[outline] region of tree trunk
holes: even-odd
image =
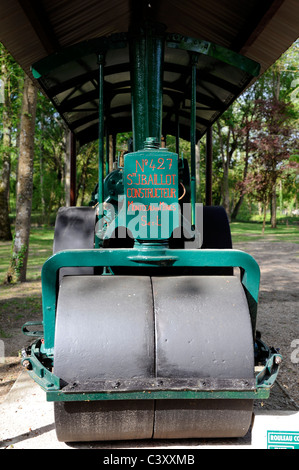
[[[84,162],[83,163],[82,171],[81,173],[80,184],[77,189],[77,194],[79,194],[79,190],[81,187],[81,206],[85,205],[84,204],[84,200],[86,189],[87,182],[88,178],[88,170],[90,162],[92,156],[90,151],[89,149],[85,155],[85,157],[86,157]]]
[[[8,90],[8,72],[5,60],[4,58],[1,68],[3,95],[3,114],[2,118],[3,122],[3,139],[2,168],[0,171],[0,240],[12,240],[12,237],[9,218],[9,185],[10,179],[11,157],[10,153],[11,151],[11,125],[10,100]]]
[[[229,193],[229,183],[228,179],[229,169],[229,157],[228,150],[227,148],[225,153],[223,138],[222,137],[222,129],[219,120],[217,122],[217,126],[219,139],[221,159],[222,159],[223,177],[221,186],[222,200],[222,204],[227,213],[230,221]],[[228,140],[229,142],[229,137]]]
[[[196,161],[195,165],[197,177],[197,201],[200,202],[201,202],[201,193],[200,189],[201,185],[200,174],[200,141],[198,141],[195,147],[195,155]]]
[[[245,158],[243,174],[243,184],[245,180],[246,180],[248,172],[249,158],[249,130],[247,130],[245,146]],[[243,202],[245,194],[243,188],[240,196],[232,212],[231,218],[232,220],[236,220],[239,210]]]
[[[227,160],[223,162],[223,173],[222,192],[222,196],[223,206],[225,209],[229,219],[230,220],[230,209],[229,188],[229,165],[228,158]]]
[[[239,210],[243,202],[244,198],[244,194],[241,194],[241,195],[238,200],[234,207],[234,208],[231,215],[231,220],[234,221],[235,221],[238,215]]]
[[[264,235],[266,223],[266,216],[267,208],[267,204],[268,203],[264,202],[263,209],[263,220],[262,231],[262,235]]]
[[[71,171],[71,167],[70,146],[70,142],[71,136],[69,131],[65,128],[64,133],[64,139],[63,141],[65,150],[64,155],[65,160],[64,169],[64,178],[65,200],[65,205],[66,207],[70,207],[70,193]]]
[[[277,209],[277,204],[276,189],[276,185],[275,182],[272,188],[271,203],[271,228],[275,229],[276,227],[277,229],[277,215],[276,217]]]
[[[19,152],[18,171],[17,196],[16,217],[13,250],[11,261],[6,277],[6,282],[22,282],[26,281],[27,262],[28,256],[31,215],[33,183],[34,137],[36,110],[37,89],[29,78],[25,76],[21,117],[20,143]]]

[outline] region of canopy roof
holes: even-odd
[[[98,82],[98,57],[100,53],[105,53],[104,80],[104,102],[106,121],[109,133],[132,130],[131,103],[131,90],[129,48],[126,33],[93,40],[87,41],[44,59],[33,65],[33,74],[42,86],[81,144],[97,138],[98,126],[99,89]],[[197,125],[198,137],[204,134],[206,130],[244,88],[254,76],[258,75],[260,67],[257,63],[225,49],[207,42],[181,36],[177,34],[168,34],[166,40],[163,81],[163,105],[162,134],[176,134],[178,123],[180,127],[180,135],[188,140],[190,136],[191,78],[190,53],[194,52],[198,54],[197,70]]]
[[[163,83],[163,133],[177,133],[177,109],[179,113],[180,135],[189,140],[190,112],[190,52],[199,53],[197,81],[197,130],[199,138],[251,81],[265,71],[298,37],[299,2],[295,0],[204,0],[188,0],[183,2],[176,0],[100,0],[0,0],[0,40],[30,77],[36,80],[52,101],[81,144],[96,138],[98,126],[98,73],[97,54],[105,51],[104,88],[106,123],[110,133],[131,130],[130,64],[127,32],[137,19],[144,18],[164,23],[167,29]]]

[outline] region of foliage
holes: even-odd
[[[214,203],[220,203],[224,205],[229,215],[235,218],[244,200],[264,204],[265,214],[268,205],[271,209],[272,226],[275,226],[276,206],[276,199],[279,199],[280,210],[291,210],[298,207],[298,126],[299,108],[298,89],[295,94],[294,85],[299,85],[298,72],[298,58],[299,40],[253,85],[247,89],[221,117],[214,129],[214,162],[213,197]]]
[[[250,171],[242,183],[244,192],[250,193],[253,198],[263,204],[265,212],[270,202],[273,193],[276,189],[277,182],[282,176],[285,171],[285,163],[290,157],[290,153],[295,144],[296,137],[292,128],[289,124],[289,114],[290,105],[283,102],[269,99],[267,100],[257,100],[257,111],[255,123],[255,131],[252,136],[250,144],[251,154]]]
[[[41,276],[41,268],[43,264],[51,255],[52,251],[54,231],[53,227],[32,227],[31,230],[29,245],[29,255],[27,269],[27,281],[33,281],[40,280]],[[3,283],[9,264],[9,255],[11,251],[11,242],[7,241],[8,242],[0,242],[0,284]]]

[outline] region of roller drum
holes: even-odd
[[[232,276],[185,276],[169,278],[152,278],[153,288],[156,334],[156,371],[157,377],[227,378],[253,378],[254,368],[253,343],[250,317],[246,297],[239,279]],[[200,400],[158,400],[156,405],[154,437],[158,439],[199,437],[232,437],[245,435],[249,428],[252,416],[252,400],[231,399],[221,400],[198,399]]]
[[[246,297],[239,279],[233,276],[182,276],[178,277],[94,276],[71,276],[63,278],[58,297],[54,359],[54,373],[67,383],[90,381],[99,379],[162,378],[183,378],[246,379],[253,378],[254,366],[252,330]],[[252,400],[226,399],[160,400],[134,400],[55,403],[55,420],[58,439],[66,442],[71,441],[186,438],[217,437],[239,437],[245,435],[249,428],[252,416]]]
[[[94,208],[90,207],[61,207],[58,211],[55,223],[53,246],[53,254],[68,249],[94,249],[94,241],[96,217],[96,212]],[[62,277],[68,275],[94,275],[94,267],[64,267],[59,270],[59,281],[61,281]]]
[[[101,378],[110,379],[133,378],[148,378],[154,375],[154,352],[152,292],[150,278],[111,276],[71,276],[63,278],[58,299],[55,340],[54,373],[67,383],[90,381]],[[154,414],[154,403],[150,401],[129,401],[55,403],[55,417],[57,437],[62,441],[116,440],[121,439],[144,439],[152,437]]]

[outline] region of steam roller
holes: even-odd
[[[278,372],[281,356],[262,341],[256,327],[259,280],[259,266],[249,254],[232,248],[229,223],[224,208],[196,203],[195,147],[197,131],[196,99],[199,83],[196,73],[209,67],[235,77],[242,90],[254,74],[255,63],[230,52],[204,44],[199,40],[166,34],[162,25],[146,23],[126,34],[89,41],[33,65],[33,72],[46,92],[55,78],[56,89],[67,62],[69,73],[85,61],[89,69],[98,67],[99,177],[88,207],[61,207],[56,218],[53,253],[42,268],[43,331],[36,331],[36,323],[28,322],[23,327],[24,334],[36,336],[34,343],[23,352],[22,362],[32,377],[46,392],[47,400],[54,402],[56,432],[58,440],[67,442],[147,439],[226,438],[245,436],[251,426],[254,399],[267,399]],[[130,64],[128,85],[131,95],[133,146],[125,153],[123,165],[104,166],[104,141],[107,122],[104,100],[108,77],[117,58],[122,60],[121,73],[125,73],[126,53]],[[177,59],[180,72],[187,66],[190,88],[190,126],[191,158],[185,158],[161,145],[161,136],[165,82]]]

